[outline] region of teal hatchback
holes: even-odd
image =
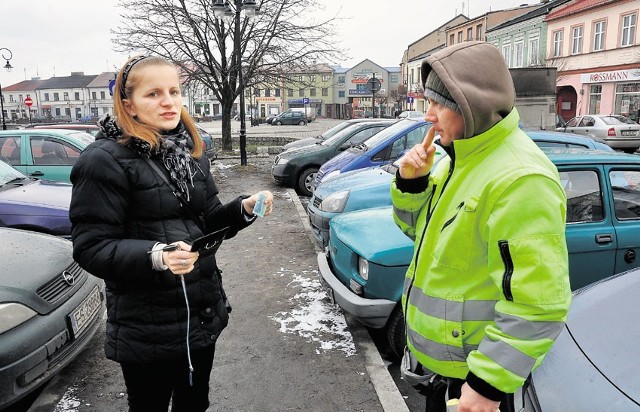
[[[96,139],[92,135],[82,131],[69,130],[39,129],[26,128],[18,130],[0,131],[0,159],[22,173],[29,177],[66,182],[70,182],[70,172],[81,152]]]
[[[569,268],[572,291],[618,273],[640,266],[640,156],[586,149],[545,149],[545,152],[557,167],[567,195],[567,215],[566,236],[569,254]],[[393,221],[391,206],[342,213],[331,220],[329,242],[326,251],[318,254],[318,265],[323,280],[332,298],[343,309],[370,327],[384,329],[389,348],[394,355],[400,357],[405,344],[404,323],[400,302],[405,274],[413,255],[413,242],[403,234]]]

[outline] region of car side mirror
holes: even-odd
[[[343,151],[350,148],[352,146],[350,142],[344,142],[339,148],[340,151]]]

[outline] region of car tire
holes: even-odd
[[[310,197],[312,196],[312,183],[318,171],[318,167],[309,167],[301,172],[298,178],[297,183],[296,192],[300,195]]]
[[[394,360],[399,360],[402,358],[406,342],[405,322],[401,304],[399,303],[392,312],[384,329],[384,333],[390,354],[394,357]]]
[[[301,126],[306,124],[305,123],[303,120],[302,120],[297,124]]]
[[[276,121],[275,124],[276,125],[280,126],[281,124],[282,126],[282,122],[280,121]]]

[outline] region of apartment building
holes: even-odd
[[[545,21],[548,27],[546,60],[548,65],[556,67],[558,75],[557,80],[558,112],[566,121],[575,115],[590,114],[619,114],[627,116],[636,121],[640,121],[640,48],[637,26],[640,3],[636,0],[576,0],[546,15]]]

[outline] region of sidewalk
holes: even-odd
[[[212,170],[223,201],[228,201],[239,193],[253,193],[262,189],[273,191],[275,200],[273,215],[257,221],[250,227],[224,243],[218,253],[226,290],[233,307],[229,327],[224,331],[218,344],[211,385],[212,411],[373,411],[404,412],[408,409],[380,356],[366,329],[352,322],[347,323],[341,311],[332,305],[320,285],[316,262],[317,246],[311,237],[306,214],[295,191],[277,186],[270,175],[270,159],[249,158],[249,166],[242,168],[234,158],[216,162]]]

